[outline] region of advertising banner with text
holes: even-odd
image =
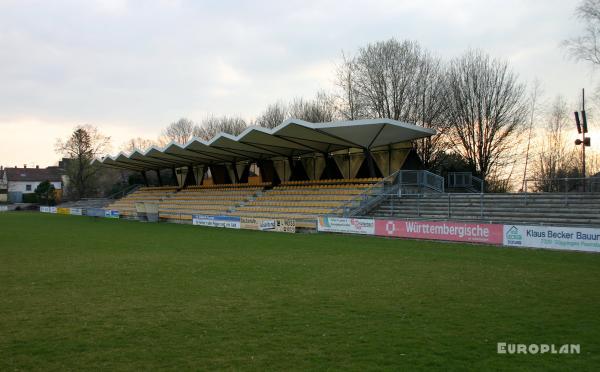
[[[50,213],[50,207],[46,206],[40,206],[40,212],[45,213]]]
[[[503,225],[495,224],[464,223],[458,222],[434,221],[403,220],[375,220],[375,235],[382,236],[422,239],[454,241],[491,244],[497,244],[499,245],[503,243]]]
[[[504,245],[515,247],[523,247],[546,248],[566,250],[576,250],[581,251],[600,252],[600,229],[596,228],[570,227],[540,226],[512,225],[504,225]]]
[[[344,218],[340,217],[334,217],[322,216],[318,218],[318,232],[328,232],[347,233],[371,235],[375,234],[375,224],[373,219]]]
[[[194,226],[195,225],[213,227],[220,227],[238,229],[240,228],[240,218],[232,216],[219,216],[197,215],[193,215],[192,221]]]
[[[109,218],[113,218],[118,219],[120,216],[120,212],[117,210],[105,210],[104,213],[104,217]]]
[[[244,217],[240,217],[240,227],[243,229],[247,229],[265,231],[273,231],[282,232],[295,233],[295,220],[289,219],[276,219],[264,218]]]
[[[83,215],[83,209],[79,208],[70,208],[70,214],[73,215],[79,215],[79,216]]]
[[[70,214],[70,208],[56,208],[56,213],[61,214],[68,214],[66,215]]]
[[[4,205],[0,205],[0,212],[7,212],[8,210],[8,206]]]

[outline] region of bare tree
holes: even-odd
[[[259,115],[255,121],[255,125],[267,128],[273,128],[279,125],[286,119],[289,117],[288,108],[286,104],[280,101],[270,105]]]
[[[126,142],[121,146],[122,151],[132,152],[133,151],[137,149],[138,150],[145,150],[155,145],[155,141],[152,140],[139,137],[135,137],[137,138],[132,138]]]
[[[570,120],[569,110],[565,101],[562,97],[557,97],[553,103],[548,114],[543,127],[540,129],[543,134],[542,142],[538,145],[537,160],[534,164],[534,172],[535,178],[539,180],[536,184],[536,188],[540,191],[559,191],[564,184],[555,180],[558,178],[571,177],[575,177],[579,175],[577,154],[573,145],[568,144],[568,140],[567,129],[569,128]]]
[[[353,60],[351,69],[354,75],[354,89],[358,90],[358,94],[368,107],[369,116],[409,121],[415,110],[414,105],[417,101],[415,88],[419,72],[420,62],[422,52],[421,48],[417,42],[409,41],[400,42],[394,39],[377,42],[360,49]]]
[[[575,14],[578,19],[584,24],[584,31],[583,35],[563,41],[563,45],[573,58],[589,62],[596,66],[600,65],[600,0],[583,0],[576,9]]]
[[[68,190],[74,197],[78,199],[90,196],[94,193],[94,189],[96,177],[100,169],[100,166],[92,163],[95,158],[105,154],[110,150],[110,137],[104,136],[94,127],[86,125],[84,126],[77,126],[71,136],[66,140],[57,139],[55,147],[56,152],[69,159],[68,165],[66,170],[69,181],[68,186]]]
[[[527,174],[529,159],[531,141],[533,136],[534,122],[536,118],[538,109],[538,100],[541,93],[541,83],[537,78],[533,83],[530,93],[529,102],[529,113],[530,117],[529,124],[527,131],[527,142],[525,154],[525,161],[523,171],[523,177],[521,190],[525,190],[525,182],[527,178]]]
[[[339,110],[343,118],[355,119],[370,117],[388,118],[422,125],[429,128],[433,128],[438,132],[437,136],[416,142],[418,152],[426,168],[435,168],[446,154],[445,150],[447,138],[445,134],[448,128],[445,106],[446,82],[444,65],[440,59],[423,50],[417,42],[409,41],[400,42],[395,39],[370,44],[360,49],[354,57],[349,57],[343,54],[343,63],[337,70],[337,85],[341,88]]]
[[[163,131],[163,135],[170,140],[183,144],[189,141],[192,137],[195,125],[190,119],[182,118],[177,121],[172,123]]]
[[[302,98],[297,98],[292,101],[289,106],[289,113],[290,117],[314,123],[330,122],[336,120],[336,110],[333,98],[325,92],[318,92],[314,99],[309,100]]]
[[[416,141],[417,151],[426,169],[435,168],[446,155],[446,151],[448,147],[447,134],[449,127],[446,112],[446,102],[445,97],[447,90],[445,72],[441,59],[430,56],[426,51],[421,56],[419,63],[419,68],[417,78],[417,83],[414,89],[416,102],[412,103],[413,111],[407,121],[417,123],[424,127],[436,130],[437,135]]]
[[[447,111],[452,127],[452,135],[457,150],[479,174],[484,179],[497,166],[504,166],[510,148],[515,146],[518,130],[522,129],[526,120],[527,108],[524,98],[524,85],[518,82],[517,76],[510,70],[507,63],[499,60],[493,60],[486,54],[480,51],[469,51],[451,62],[448,73]]]
[[[210,116],[202,121],[202,125],[198,127],[195,127],[193,135],[205,140],[209,140],[221,132],[227,133],[233,135],[237,135],[244,131],[247,126],[245,120],[239,117],[231,116],[224,116],[220,117]]]
[[[352,120],[362,119],[368,117],[367,108],[356,82],[358,69],[355,59],[347,56],[342,51],[342,64],[338,66],[336,70],[337,78],[336,83],[341,92],[341,94],[337,96],[339,104],[337,109],[343,119]]]

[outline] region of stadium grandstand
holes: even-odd
[[[385,185],[384,179],[400,170],[422,170],[422,164],[412,145],[412,141],[434,135],[435,130],[388,119],[377,119],[323,123],[312,123],[290,118],[276,128],[249,127],[238,136],[222,133],[207,141],[194,138],[184,145],[172,142],[163,148],[156,147],[104,157],[96,160],[105,166],[140,172],[146,184],[111,204],[108,208],[116,210],[124,217],[137,218],[136,203],[158,204],[158,213],[161,220],[176,222],[192,221],[192,215],[227,215],[245,217],[294,218],[298,227],[315,228],[317,216],[342,214],[344,209],[371,194],[377,194]],[[159,174],[165,169],[170,169],[177,184],[164,185]],[[156,172],[159,185],[155,187],[149,187],[146,172]]]

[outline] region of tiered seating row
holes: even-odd
[[[159,217],[165,219],[191,220],[193,214],[204,214],[209,215],[226,214],[236,207],[262,191],[262,187],[253,185],[248,187],[216,188],[190,188],[182,190],[178,193],[160,202],[159,207]]]
[[[296,181],[303,184],[294,185],[290,182],[263,192],[268,183],[258,184],[215,185],[191,187],[177,191],[175,187],[142,188],[115,203],[109,207],[119,210],[123,215],[135,215],[135,202],[156,202],[159,206],[159,217],[165,219],[190,220],[194,214],[288,218],[297,220],[301,227],[304,222],[310,227],[314,227],[318,215],[327,214],[337,214],[343,204],[362,194],[376,182],[382,180],[378,178],[366,179],[337,180],[319,181]]]
[[[121,215],[128,216],[136,216],[136,212],[135,203],[140,202],[148,202],[150,203],[155,202],[157,203],[168,195],[176,191],[176,188],[172,187],[143,187],[130,194],[123,198],[116,201],[108,206],[109,209],[118,210]]]
[[[356,195],[364,193],[362,189],[316,189],[310,188],[306,189],[304,188],[300,188],[280,189],[276,188],[267,192],[271,195],[341,195]]]
[[[297,190],[308,189],[345,189],[349,188],[360,189],[366,189],[374,186],[372,184],[368,184],[362,183],[364,184],[342,184],[312,185],[290,186],[278,186],[273,189],[280,190],[284,190],[293,189]]]
[[[315,228],[317,216],[325,214],[339,214],[341,206],[348,201],[365,192],[365,189],[370,187],[374,184],[363,183],[361,184],[350,183],[338,185],[320,185],[280,186],[266,192],[262,195],[235,210],[231,214],[239,216],[272,217],[296,219],[296,226]]]
[[[282,182],[281,186],[312,185],[334,185],[338,184],[342,185],[344,184],[359,183],[375,183],[379,182],[383,180],[383,178],[352,178],[350,179],[342,179],[320,180],[314,180],[294,181],[290,181]]]
[[[256,188],[262,188],[266,187],[271,186],[271,182],[261,182],[263,183],[249,184],[220,184],[210,185],[190,186],[185,189],[188,190],[194,190],[215,189],[223,189],[242,188],[246,189],[251,187]]]

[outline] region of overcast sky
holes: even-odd
[[[471,48],[482,48],[494,56],[506,59],[524,82],[540,79],[547,98],[561,94],[570,101],[576,100],[582,86],[592,91],[597,79],[587,65],[567,60],[559,42],[581,31],[572,14],[578,1],[553,0],[449,1],[273,1],[228,1],[140,0],[50,1],[0,0],[0,164],[7,166],[29,164],[54,165],[60,157],[53,152],[56,137],[66,137],[76,124],[93,124],[113,139],[114,153],[130,137],[156,138],[163,127],[183,116],[200,122],[208,113],[238,115],[251,120],[270,103],[299,96],[312,97],[318,89],[334,90],[334,69],[343,51],[350,53],[370,42],[392,38],[417,40],[426,48],[448,60]]]

